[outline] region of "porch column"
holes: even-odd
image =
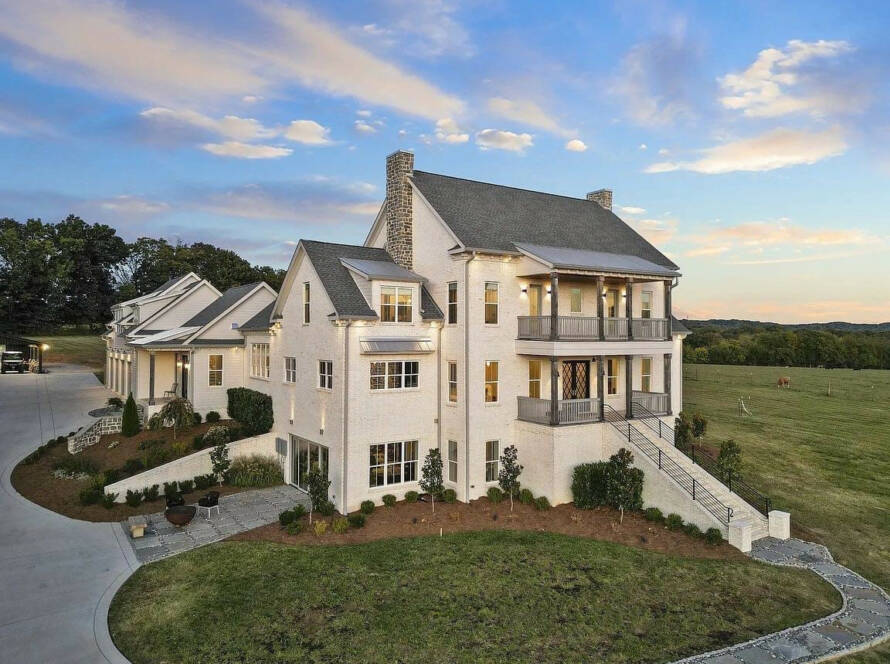
[[[605,395],[604,384],[605,356],[600,355],[596,357],[597,365],[597,394],[600,401],[600,421],[603,421],[605,417]]]
[[[106,365],[105,384],[106,388],[111,389],[112,387],[112,354],[110,349],[107,349],[106,354]]]
[[[554,341],[558,339],[558,318],[559,314],[558,307],[558,276],[555,271],[550,273],[551,308],[550,340]]]
[[[671,390],[672,360],[672,353],[667,353],[663,355],[664,366],[663,381],[664,391],[667,395],[667,415],[672,415]]]
[[[559,424],[559,394],[558,390],[559,382],[559,361],[557,357],[550,357],[550,364],[551,369],[550,374],[550,425],[555,426]]]
[[[149,357],[149,405],[155,405],[155,400],[155,352],[150,350]]]
[[[629,419],[633,417],[632,385],[633,385],[633,355],[625,355],[625,361],[626,369],[625,373],[626,383],[625,387],[626,391],[626,408],[625,417]]]
[[[664,316],[667,320],[666,326],[668,339],[672,339],[672,317],[671,308],[672,304],[671,299],[672,281],[668,280],[664,282]]]
[[[605,339],[604,304],[604,276],[599,276],[597,280],[597,312],[599,332],[599,338],[601,341]]]
[[[630,276],[626,280],[626,286],[625,290],[626,294],[626,302],[625,313],[627,320],[628,331],[627,336],[628,340],[633,340],[633,334],[632,320],[633,312],[633,286],[634,280]]]

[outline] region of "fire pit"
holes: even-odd
[[[165,518],[172,524],[181,527],[187,525],[194,517],[196,513],[196,506],[182,505],[180,506],[173,506],[166,509],[165,514]]]

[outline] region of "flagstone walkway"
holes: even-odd
[[[820,575],[841,593],[843,600],[842,608],[834,614],[810,623],[778,632],[738,645],[685,659],[673,664],[809,664],[825,661],[871,647],[890,638],[890,596],[880,588],[847,568],[835,563],[829,551],[824,546],[796,539],[782,540],[766,538],[755,542],[750,556],[758,560],[771,564],[806,568]]]
[[[290,486],[279,486],[270,488],[242,492],[219,498],[220,509],[212,511],[209,518],[205,517],[202,509],[187,526],[177,527],[169,523],[162,512],[131,517],[120,524],[140,563],[148,563],[224,539],[232,535],[277,521],[279,513],[300,503],[308,508],[308,498],[305,494]],[[147,523],[144,538],[132,539],[129,535],[129,524],[137,522]]]

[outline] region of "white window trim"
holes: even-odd
[[[446,404],[453,407],[458,405],[459,400],[459,379],[460,379],[458,367],[458,363],[455,361],[447,361],[446,382]],[[452,382],[451,380],[450,373],[452,365],[455,367],[455,378],[454,382],[455,388],[455,399],[451,401],[450,394],[451,390],[450,390]]]
[[[380,394],[419,391],[421,387],[420,374],[420,360],[413,360],[392,359],[388,360],[374,360],[369,363],[369,375],[368,389],[371,394]],[[402,387],[398,388],[388,388],[388,379],[391,374],[389,372],[389,362],[400,362],[403,364],[401,376],[402,376]],[[375,389],[371,388],[370,379],[372,375],[370,372],[373,364],[379,362],[383,362],[386,366],[385,374],[382,374],[384,381],[384,387]],[[405,378],[404,364],[408,362],[417,362],[417,374],[407,374],[417,376],[417,387],[404,387]]]
[[[446,283],[446,324],[450,326],[457,326],[459,319],[459,289],[457,281],[451,281]],[[455,303],[454,301],[455,309],[455,322],[450,322],[450,310],[451,304],[450,299],[451,289],[451,285],[454,285]]]
[[[500,299],[500,286],[499,282],[491,281],[485,281],[483,285],[483,324],[487,327],[498,327],[500,324],[500,309],[499,305]],[[495,306],[497,314],[497,323],[490,323],[486,322],[486,311],[489,304],[493,304]],[[488,287],[491,283],[496,287],[495,291],[497,295],[497,300],[493,303],[486,303],[485,296],[488,291]]]
[[[448,440],[448,444],[446,466],[446,476],[445,481],[455,485],[458,483],[459,473],[459,446],[457,440]],[[454,464],[455,474],[455,480],[450,480],[451,472],[450,474],[452,464]],[[451,443],[455,443],[454,447],[455,455],[453,459],[451,457]]]
[[[491,439],[485,441],[485,451],[484,472],[487,477],[488,471],[488,466],[493,463],[495,466],[495,480],[489,480],[485,479],[483,483],[491,485],[496,484],[498,481],[501,448],[499,439]],[[495,442],[497,446],[497,454],[494,461],[488,461],[488,443]]]
[[[384,463],[382,465],[368,465],[368,492],[382,491],[394,486],[404,486],[408,487],[417,485],[419,481],[421,469],[420,460],[420,438],[408,438],[400,441],[390,441],[382,443],[370,443],[368,447],[368,452],[370,452],[370,447],[377,445],[384,445]],[[390,444],[401,444],[401,461],[398,462],[401,467],[400,477],[405,478],[405,467],[407,463],[415,463],[415,479],[408,481],[403,479],[398,482],[389,483],[387,470],[390,465],[397,465],[389,463],[387,457]],[[384,483],[378,486],[370,486],[370,469],[382,466]],[[411,460],[406,460],[405,455],[405,445],[409,442],[414,442],[416,455],[415,459]]]
[[[384,283],[380,285],[379,298],[379,308],[380,324],[389,326],[396,325],[406,326],[414,324],[416,291],[415,287],[395,284]],[[383,321],[382,318],[383,305],[382,298],[384,288],[391,288],[395,290],[395,308],[394,312],[396,320],[390,321]],[[411,320],[407,321],[398,321],[399,303],[398,305],[400,291],[408,291],[411,295],[411,303],[410,308],[411,316]]]
[[[485,360],[483,366],[483,382],[482,399],[485,406],[496,406],[501,403],[500,396],[500,368],[498,360]],[[485,375],[486,364],[493,363],[498,364],[498,378],[494,381],[489,381]],[[491,382],[495,383],[497,387],[497,399],[493,401],[486,401],[485,386]]]
[[[292,356],[285,356],[283,359],[283,383],[285,384],[292,385],[296,383],[297,373],[296,358]],[[293,372],[294,380],[288,380],[288,367],[287,369],[288,360],[293,360],[294,365]]]
[[[317,365],[316,388],[321,391],[330,392],[333,390],[333,360],[318,360]],[[330,366],[330,374],[326,374],[322,374],[322,367],[323,363],[328,363]],[[329,387],[321,386],[321,380],[323,375],[328,379],[324,382],[331,384]]]
[[[213,353],[208,355],[208,389],[220,389],[224,387],[225,383],[225,376],[224,372],[225,368],[225,359],[222,353]],[[221,369],[217,370],[211,369],[210,362],[211,358],[218,355],[221,359]],[[220,375],[220,385],[212,385],[210,382],[210,376],[217,371]]]
[[[309,325],[311,322],[311,285],[309,281],[303,282],[302,299],[302,325]]]
[[[250,377],[254,379],[269,381],[270,380],[271,370],[270,358],[271,352],[269,343],[252,343],[250,350]],[[266,347],[264,366],[266,375],[258,375],[254,373],[254,355],[256,347]]]

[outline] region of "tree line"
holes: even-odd
[[[11,218],[0,218],[0,331],[15,334],[53,333],[68,327],[83,327],[98,330],[111,318],[110,308],[113,304],[152,292],[171,277],[193,272],[208,280],[221,291],[236,285],[263,280],[278,291],[286,271],[266,266],[254,266],[234,252],[201,242],[171,244],[167,240],[142,237],[131,243],[125,242],[112,227],[100,223],[91,224],[73,214],[56,223],[47,223],[34,218],[21,223]]]
[[[870,331],[787,326],[750,324],[728,327],[685,321],[692,332],[684,341],[684,362],[693,363],[869,369],[890,369],[890,332],[883,330]]]

